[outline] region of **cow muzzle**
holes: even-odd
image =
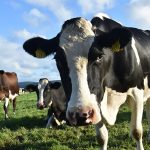
[[[77,107],[72,107],[68,109],[66,113],[66,117],[68,121],[71,124],[69,125],[76,126],[83,126],[87,125],[99,123],[97,122],[101,121],[101,118],[100,111],[99,111],[94,108],[90,106],[83,107],[79,106]]]
[[[43,103],[39,103],[38,101],[37,105],[37,109],[41,109],[41,110],[45,108],[45,104]]]

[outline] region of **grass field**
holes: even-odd
[[[3,102],[0,103],[0,150],[98,150],[99,146],[96,140],[95,135],[95,131],[94,126],[78,127],[69,127],[65,125],[58,128],[52,129],[45,129],[46,122],[44,120],[47,113],[46,109],[42,111],[36,109],[36,97],[35,93],[30,93],[32,94],[28,94],[20,95],[17,99],[17,105],[16,116],[12,112],[12,105],[10,102],[9,109],[9,115],[10,119],[4,121]],[[114,126],[108,126],[109,132],[109,137],[108,150],[135,150],[135,141],[129,137],[129,130],[130,112],[125,105],[119,113],[117,121]],[[144,132],[143,141],[145,150],[150,150],[150,146],[147,142],[147,131],[148,127],[145,112],[144,113],[143,120]]]

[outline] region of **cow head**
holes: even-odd
[[[92,29],[92,24],[84,18],[74,18],[66,21],[63,25],[60,33],[55,37],[49,40],[44,39],[39,37],[33,38],[29,40],[24,43],[23,47],[27,52],[36,57],[42,58],[54,53],[55,53],[55,57],[57,66],[60,73],[61,78],[66,95],[68,99],[68,103],[66,112],[66,116],[70,124],[74,125],[97,124],[101,119],[100,110],[95,95],[91,93],[88,83],[87,75],[88,55],[89,50],[94,40],[95,35]]]
[[[55,103],[54,100],[55,102],[55,97],[53,97],[52,91],[55,90],[55,91],[60,88],[61,84],[60,82],[53,82],[55,83],[49,82],[46,86],[43,93],[44,100],[43,101],[45,107],[47,107],[51,105],[51,103]]]
[[[37,100],[37,107],[38,109],[42,109],[45,108],[44,97],[44,92],[45,88],[49,82],[50,81],[46,78],[42,78],[44,79],[40,79],[38,83],[38,87]]]

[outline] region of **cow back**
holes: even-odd
[[[11,73],[12,72],[8,72],[0,71],[0,99],[4,97],[4,96],[8,97],[9,96],[9,92],[10,90],[12,95],[13,94],[14,96],[15,92],[17,94],[19,94],[19,88],[17,74],[13,72]]]

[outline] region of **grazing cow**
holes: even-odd
[[[0,100],[4,100],[4,107],[5,115],[5,119],[8,118],[8,108],[9,100],[11,100],[13,104],[13,111],[15,114],[16,106],[16,96],[20,95],[19,94],[19,88],[17,74],[13,72],[5,72],[2,70],[0,70]]]
[[[66,98],[65,93],[63,89],[62,85],[60,81],[56,81],[52,82],[53,81],[48,81],[48,79],[44,78],[42,79],[40,79],[38,85],[38,93],[40,93],[36,96],[38,97],[37,106],[38,109],[42,109],[46,107],[49,107],[48,114],[48,122],[46,126],[47,127],[53,127],[54,124],[59,125],[63,124],[66,119],[65,115],[66,111]]]
[[[95,124],[98,142],[100,143],[103,150],[107,150],[108,136],[108,132],[104,122],[105,121],[112,126],[115,122],[118,111],[121,104],[128,100],[132,109],[131,124],[131,135],[135,138],[137,145],[137,150],[143,150],[142,137],[143,134],[142,127],[143,102],[147,100],[147,106],[148,114],[150,117],[149,100],[150,97],[149,92],[150,80],[149,76],[150,70],[150,62],[149,58],[150,54],[150,38],[149,31],[144,31],[139,29],[122,27],[114,29],[105,33],[103,33],[96,37],[92,28],[92,24],[83,18],[74,18],[66,21],[63,25],[60,33],[55,37],[49,40],[38,37],[26,41],[23,46],[27,52],[36,57],[42,58],[54,53],[57,65],[68,101],[67,106],[66,117],[71,125],[82,125]]]

